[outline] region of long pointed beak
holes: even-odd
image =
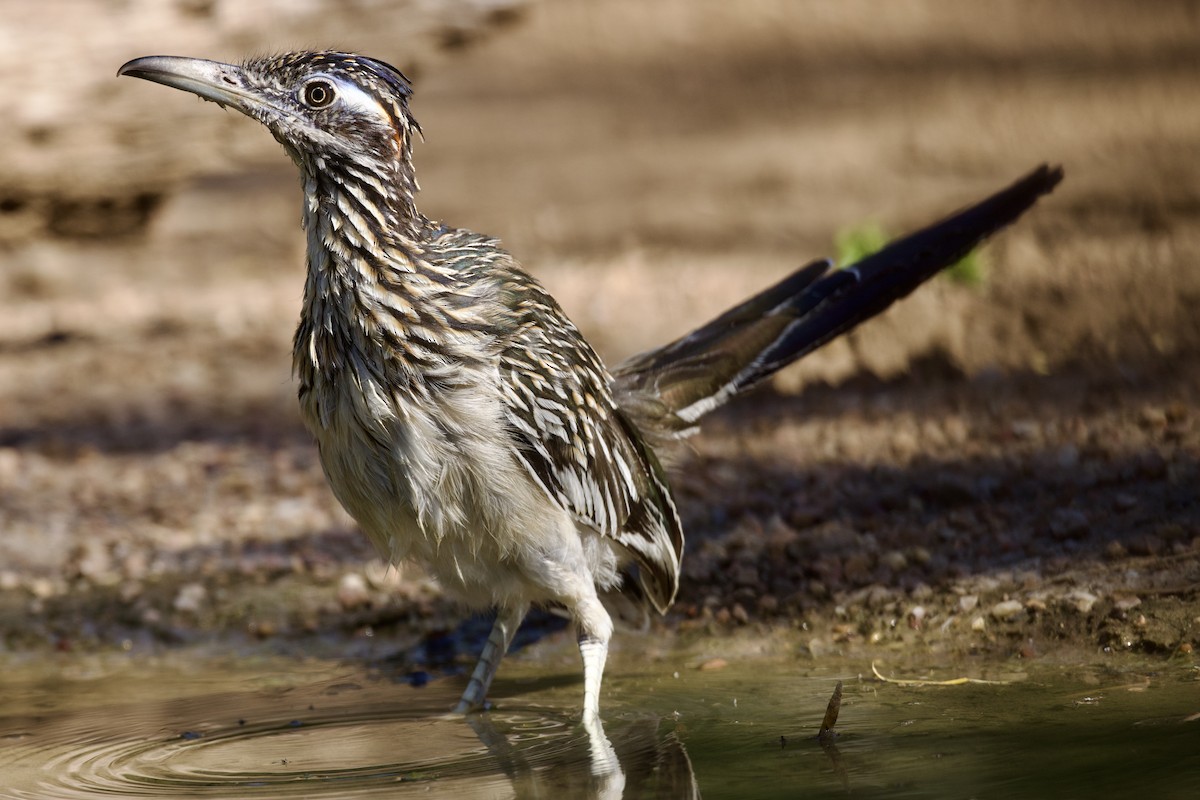
[[[120,67],[116,75],[136,77],[193,93],[203,98],[248,114],[255,108],[263,105],[265,101],[248,88],[245,72],[237,66],[202,59],[168,56],[149,56],[131,60]]]

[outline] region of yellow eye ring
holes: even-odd
[[[326,107],[332,103],[335,98],[335,92],[333,86],[326,80],[314,80],[306,85],[303,90],[303,102],[311,108],[318,109]]]

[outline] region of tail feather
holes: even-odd
[[[985,239],[1016,220],[1042,196],[1053,190],[1063,177],[1062,168],[1043,165],[1009,187],[934,224],[898,240],[845,269],[834,269],[829,261],[813,262],[675,342],[629,359],[614,370],[614,389],[633,416],[666,434],[689,431],[700,416],[883,310],[943,269],[957,262]]]

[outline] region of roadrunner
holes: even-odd
[[[293,356],[303,418],[317,441],[324,470],[336,496],[387,560],[414,559],[426,565],[448,591],[475,607],[496,607],[494,627],[456,710],[480,709],[502,657],[531,604],[562,605],[576,622],[584,675],[584,719],[597,719],[602,675],[613,625],[602,599],[621,591],[664,613],[677,594],[684,538],[668,482],[653,448],[694,432],[700,416],[883,309],[1014,220],[1061,180],[1061,169],[1042,166],[1010,187],[843,270],[818,260],[677,340],[609,370],[552,297],[492,238],[432,221],[418,212],[411,147],[421,130],[409,109],[411,81],[383,61],[343,52],[295,52],[233,64],[158,55],[129,61],[118,72],[188,91],[243,113],[265,125],[298,165],[303,183],[308,272]]]

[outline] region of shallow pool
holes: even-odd
[[[871,679],[870,662],[819,662],[776,655],[708,661],[658,654],[648,662],[630,647],[614,656],[605,684],[603,729],[579,725],[580,681],[565,637],[538,644],[504,665],[494,691],[495,710],[466,719],[446,715],[462,686],[462,677],[435,677],[419,687],[372,665],[326,659],[189,653],[0,659],[0,798],[173,797],[177,798],[542,797],[929,797],[1200,797],[1200,674],[1191,663],[1049,663],[881,666],[884,674],[918,678],[986,677],[1003,683],[908,687]],[[837,680],[845,684],[836,742],[822,746],[814,736]]]

